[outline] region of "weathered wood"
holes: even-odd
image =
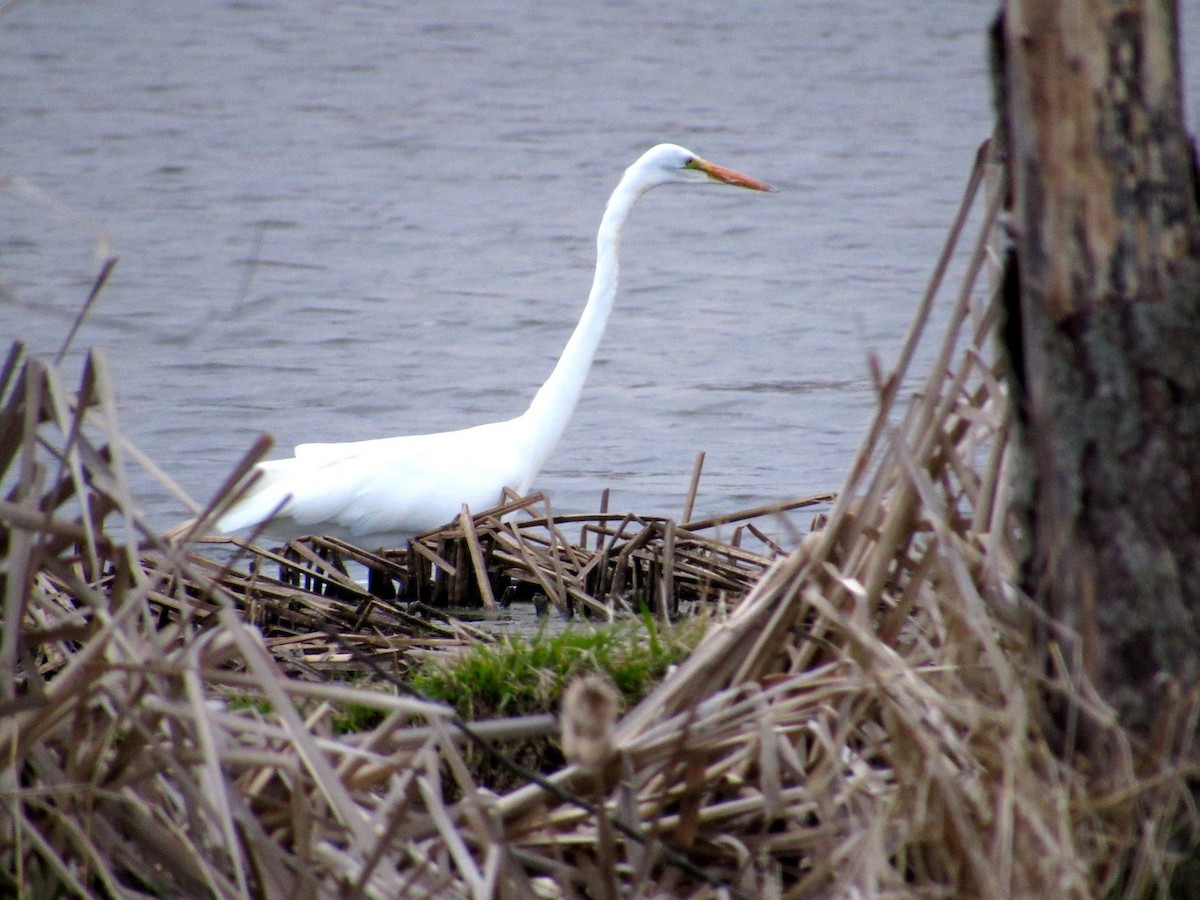
[[[1123,722],[1144,733],[1153,726],[1164,687],[1192,692],[1200,675],[1200,234],[1193,147],[1183,126],[1177,10],[1170,0],[1118,3],[1111,0],[1008,0],[994,34],[1000,149],[1009,174],[1013,250],[1005,283],[1009,320],[1005,331],[1031,479],[1027,510],[1031,546],[1023,574],[1024,586],[1060,627],[1043,635],[1047,648],[1057,643],[1071,666],[1116,707]]]

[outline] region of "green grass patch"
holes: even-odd
[[[663,625],[647,615],[640,619],[599,626],[575,625],[556,635],[540,632],[532,637],[510,636],[491,644],[481,644],[451,658],[428,662],[409,677],[412,686],[426,696],[453,705],[464,718],[473,719],[541,713],[556,709],[566,682],[576,673],[597,672],[608,674],[621,694],[625,709],[638,701],[662,679],[669,667],[685,659],[698,642],[706,624],[703,619],[690,619],[678,624]]]
[[[335,710],[330,723],[332,732],[337,735],[363,732],[373,728],[382,722],[385,717],[384,711],[376,707],[355,703],[347,703]]]
[[[332,704],[329,720],[331,734],[339,735],[367,731],[379,724],[385,717],[385,712],[376,707],[357,703],[349,702],[341,704]],[[233,712],[248,710],[252,710],[265,717],[272,715],[274,708],[270,701],[260,696],[240,694],[230,694],[226,699],[228,709]],[[301,714],[305,715],[315,707],[317,701],[300,701],[299,706]],[[347,682],[350,686],[358,686],[358,680]]]
[[[263,715],[268,715],[274,710],[270,701],[258,695],[247,695],[238,693],[225,697],[227,706],[230,711],[254,710]]]

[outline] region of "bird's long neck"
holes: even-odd
[[[647,188],[628,171],[609,199],[597,236],[597,258],[594,279],[587,303],[579,321],[550,376],[538,391],[522,418],[526,420],[532,446],[528,447],[533,467],[525,479],[530,482],[563,434],[579,398],[613,305],[618,283],[618,257],[623,228],[631,209]]]

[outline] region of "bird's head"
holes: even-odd
[[[664,143],[651,148],[638,159],[630,169],[636,173],[646,189],[662,184],[679,183],[717,183],[759,191],[774,192],[774,188],[762,181],[707,161],[691,151],[677,145]]]

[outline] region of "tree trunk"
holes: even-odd
[[[1120,722],[1145,735],[1165,725],[1166,697],[1193,701],[1200,669],[1200,230],[1193,148],[1184,128],[1177,13],[1171,0],[1007,0],[993,36],[999,119],[997,137],[1009,175],[1012,242],[1006,285],[1010,320],[1004,336],[1013,362],[1014,388],[1032,479],[1028,511],[1030,551],[1024,570],[1024,586],[1054,624],[1043,636],[1047,654],[1057,644],[1078,684],[1092,685],[1116,708]]]

